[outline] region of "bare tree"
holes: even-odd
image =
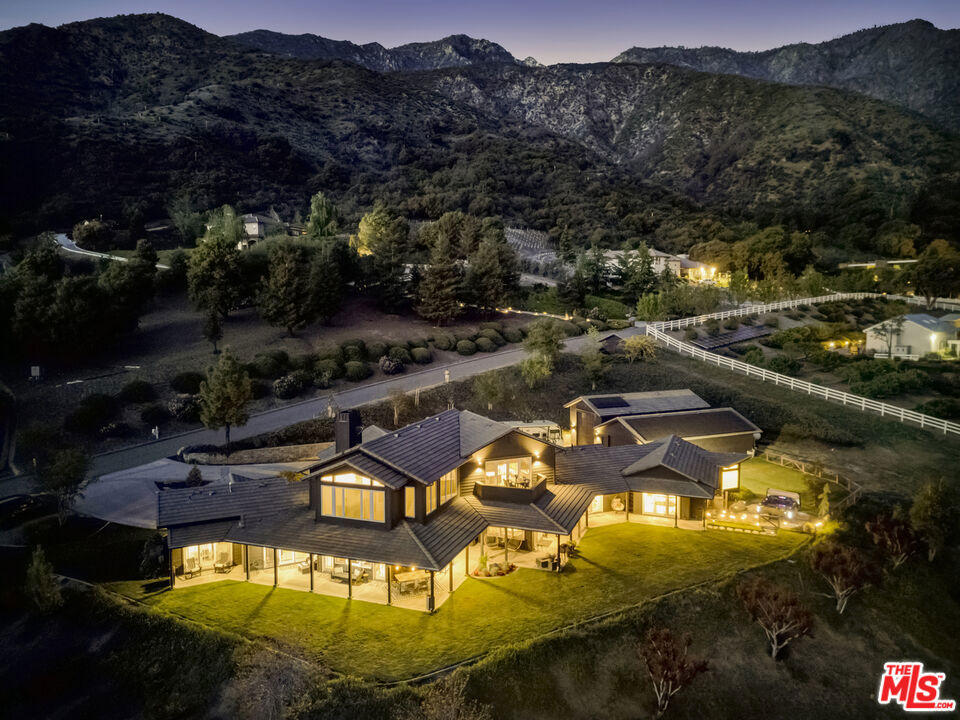
[[[824,578],[833,592],[826,596],[835,598],[837,613],[843,613],[851,596],[874,582],[877,572],[865,555],[858,549],[835,542],[825,542],[814,547],[811,556],[811,567]]]
[[[896,570],[913,554],[919,549],[920,543],[917,538],[907,519],[903,515],[898,507],[892,514],[878,515],[874,520],[865,522],[865,528],[882,553],[889,558],[892,564],[892,569]]]
[[[810,633],[814,621],[812,613],[797,594],[785,587],[773,583],[763,578],[755,578],[740,585],[737,589],[737,595],[751,619],[761,626],[770,644],[771,657],[776,660],[780,651],[793,640]]]
[[[662,717],[672,697],[689,684],[701,673],[707,671],[708,667],[707,661],[687,655],[692,640],[689,633],[678,635],[664,627],[655,627],[649,629],[637,648],[638,657],[645,665],[652,683],[657,703],[656,719]]]

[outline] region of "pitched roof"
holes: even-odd
[[[675,435],[687,439],[732,434],[761,432],[760,428],[732,408],[712,408],[664,413],[654,413],[636,416],[621,416],[605,422],[600,427],[618,423],[634,435],[645,442],[659,439],[668,435]]]
[[[954,329],[954,323],[952,319],[942,318],[937,318],[925,313],[913,313],[902,315],[904,322],[909,322],[919,326],[925,330],[932,332],[949,332]],[[866,333],[882,325],[888,321],[883,321],[865,328],[864,332]]]
[[[473,495],[462,497],[484,520],[486,524],[498,527],[506,527],[541,532],[566,534],[568,531],[548,514],[536,503],[523,504],[517,503],[483,501]]]
[[[632,415],[708,408],[709,404],[689,389],[593,395],[581,396],[565,404],[565,408],[582,402],[601,418],[611,418],[622,415]]]
[[[171,527],[183,524],[242,517],[254,514],[260,515],[292,506],[306,504],[309,490],[306,482],[290,482],[284,478],[274,478],[263,480],[241,478],[234,476],[234,482],[227,484],[215,484],[202,487],[167,490],[158,493],[158,527]]]

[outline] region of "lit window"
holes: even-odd
[[[531,457],[507,459],[489,461],[485,463],[485,476],[490,479],[486,483],[510,487],[529,487],[531,483]]]
[[[458,494],[458,471],[454,470],[440,477],[440,501],[441,505],[454,497]]]
[[[385,517],[385,510],[384,495],[382,491],[332,486],[323,486],[321,496],[321,514],[325,516],[362,520],[374,522],[383,522]]]
[[[739,486],[739,465],[734,465],[734,466],[723,468],[721,474],[721,490],[724,491],[737,489]]]
[[[435,483],[425,488],[425,515],[431,514],[436,508],[438,503],[437,501],[438,497],[439,483]]]
[[[413,518],[416,516],[415,487],[413,486],[405,486],[405,516],[409,518]]]

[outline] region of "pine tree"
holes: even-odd
[[[338,312],[342,304],[344,288],[341,270],[332,253],[326,250],[322,250],[315,255],[311,264],[309,284],[310,288],[310,305],[315,316],[325,324]]]
[[[405,261],[409,231],[406,221],[379,205],[361,219],[358,230],[357,241],[359,253],[373,255],[373,281],[377,286],[380,303],[384,308],[395,310],[406,302]]]
[[[322,192],[318,192],[311,199],[310,213],[306,228],[306,236],[312,239],[319,239],[333,236],[337,233],[339,226],[339,219],[337,210],[333,203],[326,198]]]
[[[501,302],[505,293],[500,264],[500,251],[497,241],[491,237],[481,241],[477,251],[469,259],[464,284],[465,293],[470,302],[485,312],[493,311]]]
[[[208,429],[225,428],[225,440],[229,449],[231,427],[245,425],[248,419],[247,405],[252,398],[251,384],[247,373],[230,350],[226,348],[220,356],[217,364],[209,369],[206,380],[201,383],[199,400],[201,412],[201,420]]]
[[[451,243],[445,233],[439,233],[431,255],[431,261],[425,272],[419,287],[420,304],[417,311],[422,317],[441,325],[457,316],[461,310],[457,296],[459,274],[457,265],[453,258]]]
[[[289,335],[293,338],[295,330],[302,328],[312,320],[311,293],[304,254],[300,249],[287,242],[273,248],[270,255],[268,275],[262,280],[258,300],[259,310],[262,317],[272,325],[286,328]]]

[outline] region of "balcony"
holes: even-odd
[[[535,502],[546,492],[546,479],[543,475],[537,474],[530,485],[526,487],[520,486],[508,486],[496,484],[489,484],[478,480],[474,486],[474,495],[482,501],[495,502],[505,502],[519,504],[527,504]]]

